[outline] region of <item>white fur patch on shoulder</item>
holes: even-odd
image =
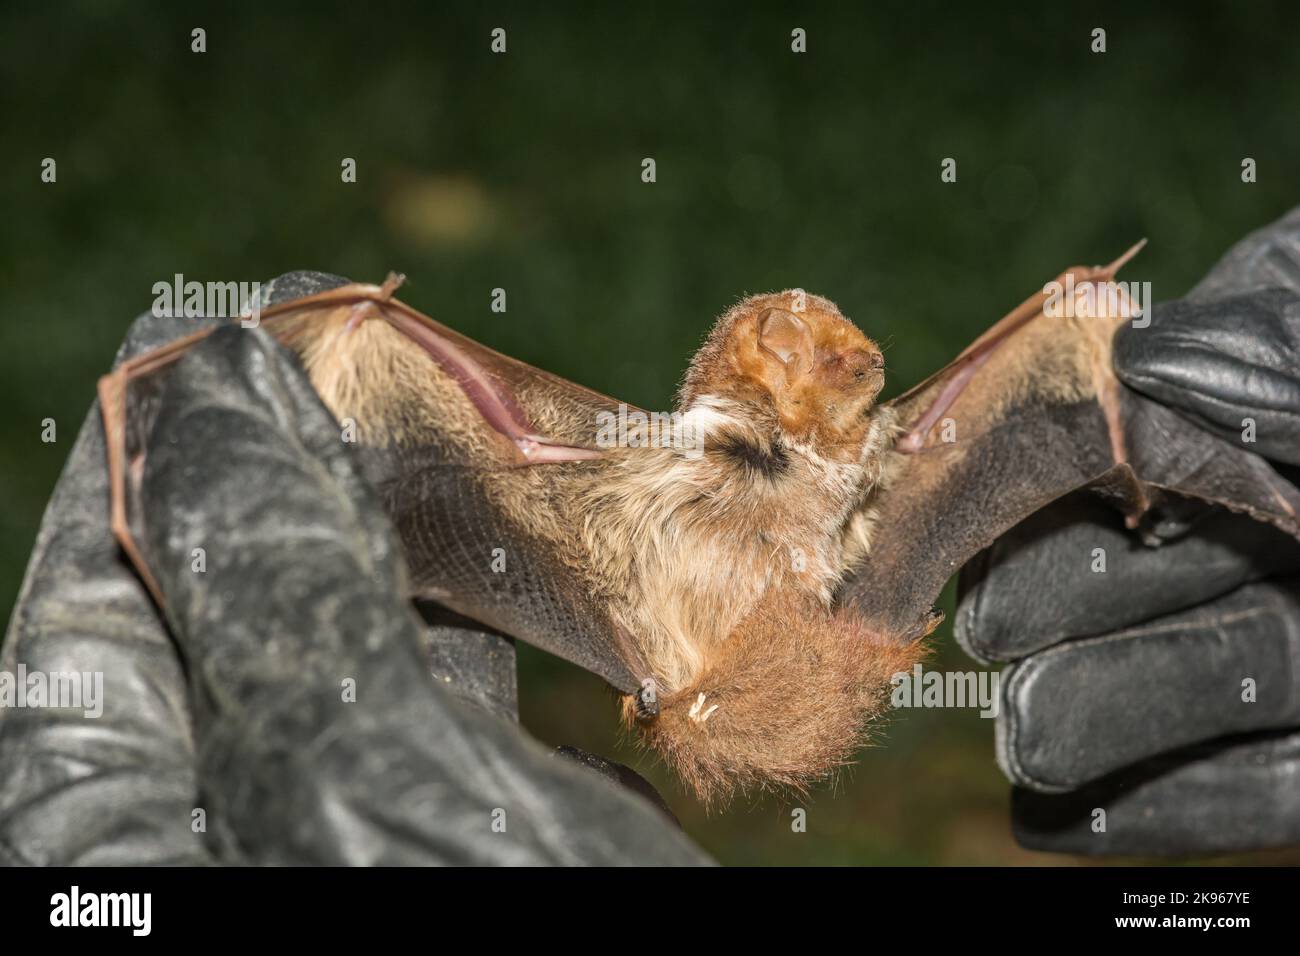
[[[682,428],[703,436],[711,435],[723,429],[737,426],[743,424],[743,420],[735,415],[732,410],[732,403],[716,395],[706,394],[695,399],[682,415]]]

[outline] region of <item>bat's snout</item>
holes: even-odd
[[[822,374],[830,385],[841,389],[856,392],[870,390],[874,396],[883,387],[884,375],[884,356],[879,350],[872,348],[854,348],[827,356],[823,363]]]
[[[878,350],[873,349],[860,351],[854,359],[855,374],[860,378],[864,378],[873,372],[883,373],[884,365],[884,355]]]

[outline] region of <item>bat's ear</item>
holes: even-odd
[[[811,369],[814,350],[813,336],[809,325],[792,312],[777,308],[769,308],[760,315],[758,322],[758,340],[761,351],[774,358],[784,367],[786,384],[791,384]]]

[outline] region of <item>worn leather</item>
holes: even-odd
[[[1076,853],[1181,855],[1269,847],[1300,842],[1300,676],[1300,546],[1290,537],[1240,515],[1172,498],[1138,540],[1103,503],[1076,494],[1029,518],[970,563],[962,575],[955,632],[963,647],[983,662],[1014,662],[1004,672],[997,736],[998,763],[1015,786],[1012,807],[1015,837],[1028,847]],[[1150,328],[1125,327],[1115,336],[1115,368],[1125,383],[1223,439],[1272,458],[1282,471],[1300,461],[1300,216],[1298,210],[1235,246],[1186,299],[1155,306]],[[1243,442],[1244,418],[1253,419],[1255,442]]]
[[[998,756],[1005,773],[1020,784],[1044,791],[1071,789],[1149,757],[1228,734],[1300,727],[1300,676],[1291,665],[1300,658],[1300,576],[1245,585],[1217,600],[1101,636],[1068,641],[1028,656],[1003,672],[1004,719],[998,727]]]
[[[1278,221],[1247,236],[1226,253],[1205,278],[1182,299],[1155,309],[1150,328],[1122,328],[1114,339],[1114,364],[1117,373],[1129,386],[1171,406],[1211,430],[1240,442],[1245,417],[1256,420],[1256,451],[1279,462],[1300,463],[1300,303],[1300,210],[1299,206]]]
[[[1012,793],[1013,832],[1020,843],[1028,847],[1085,855],[1123,855],[1172,856],[1219,853],[1300,843],[1300,786],[1296,785],[1300,756],[1300,731],[1276,734],[1254,734],[1164,754],[1054,797],[1019,788]]]
[[[29,671],[102,672],[104,683],[104,712],[91,720],[78,710],[0,708],[0,860],[9,865],[202,864],[212,859],[200,836],[190,829],[197,785],[189,713],[181,662],[145,590],[119,555],[108,525],[108,486],[102,424],[95,404],[81,427],[42,522],[0,655],[0,670],[13,674],[21,662]],[[158,346],[195,328],[192,320],[144,317],[133,323],[117,361]]]
[[[958,613],[956,635],[966,652],[985,664],[1021,659],[1072,638],[1092,637],[1120,631],[1228,594],[1241,585],[1300,568],[1300,541],[1274,528],[1215,508],[1199,508],[1167,531],[1158,519],[1152,530],[1160,544],[1154,547],[1124,526],[1123,516],[1107,502],[1088,492],[1079,492],[1031,516],[973,559],[962,571],[964,594]]]
[[[1155,310],[1150,328],[1123,327],[1115,338],[1115,367],[1125,384],[1174,408],[1208,430],[1237,443],[1253,427],[1249,449],[1280,462],[1300,465],[1300,304],[1300,289],[1265,288],[1217,299],[1176,301]]]

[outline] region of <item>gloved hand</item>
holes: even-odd
[[[165,624],[108,534],[105,453],[97,409],[85,423],[45,518],[0,658],[3,670],[102,672],[104,714],[42,708],[0,710],[0,861],[11,863],[695,863],[707,860],[658,807],[529,739],[513,720],[513,649],[506,640],[468,628],[425,628],[403,593],[404,566],[387,519],[334,422],[292,357],[264,332],[230,327],[219,330],[184,358],[166,384],[148,447],[144,477],[144,551],[166,598]],[[193,328],[193,320],[138,319],[121,357],[153,347]],[[310,293],[343,280],[296,273],[267,285],[265,304]]]
[[[955,634],[968,653],[984,662],[1014,662],[1004,671],[996,737],[999,764],[1014,785],[1011,811],[1016,839],[1029,848],[1071,853],[1187,855],[1300,844],[1300,542],[1239,515],[1180,499],[1170,501],[1149,530],[1160,547],[1143,545],[1108,505],[1082,491],[1031,517],[972,561],[962,573]],[[1184,299],[1155,307],[1149,328],[1123,327],[1115,338],[1114,366],[1122,381],[1223,437],[1241,442],[1291,475],[1300,461],[1300,209],[1244,240]]]

